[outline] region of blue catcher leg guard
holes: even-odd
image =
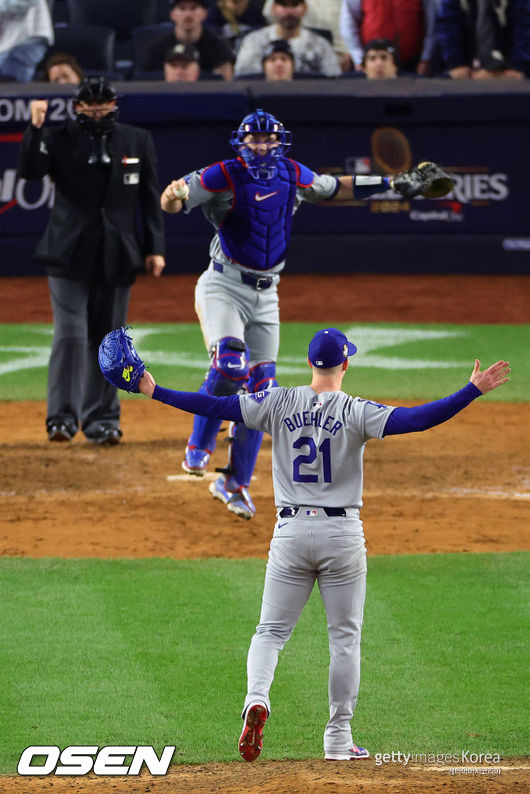
[[[231,423],[229,432],[230,446],[229,463],[227,468],[226,487],[228,491],[236,491],[249,486],[262,440],[263,432],[247,428],[243,423]],[[264,362],[252,367],[249,374],[248,390],[252,393],[268,390],[278,386],[275,376],[275,362]]]
[[[234,337],[225,337],[211,348],[210,353],[212,358],[210,368],[199,390],[201,392],[216,396],[226,396],[234,394],[244,386],[248,378],[248,351],[244,342]],[[193,429],[188,442],[182,467],[186,472],[199,476],[203,476],[209,461],[210,457],[216,446],[216,439],[222,420],[195,415]]]

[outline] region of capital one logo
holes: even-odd
[[[18,774],[22,776],[49,775],[68,775],[83,776],[93,771],[95,775],[121,775],[138,776],[144,764],[152,775],[166,775],[173,756],[176,746],[165,746],[159,759],[153,746],[107,746],[100,748],[96,746],[70,746],[61,750],[56,746],[30,746],[23,751],[17,767]],[[44,758],[44,763],[35,763],[35,758]],[[126,758],[132,756],[130,763],[125,763]]]
[[[49,208],[53,206],[55,193],[55,187],[49,176],[45,176],[42,180],[33,180],[30,186],[26,179],[17,179],[16,168],[6,168],[0,175],[0,215],[5,213],[17,206],[24,210],[35,210],[45,206]],[[0,144],[15,143],[21,144],[22,133],[0,135]]]

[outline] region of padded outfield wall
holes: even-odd
[[[116,83],[120,98],[120,120],[150,129],[158,152],[161,186],[189,171],[233,154],[227,142],[231,129],[244,114],[259,106],[278,115],[295,136],[291,155],[317,171],[333,173],[395,173],[425,159],[436,159],[455,175],[455,191],[445,199],[409,201],[389,192],[365,202],[323,203],[317,206],[304,205],[296,215],[288,264],[289,272],[462,273],[530,273],[530,224],[528,208],[528,142],[530,138],[530,81],[473,81],[403,79],[374,84],[361,80],[306,80],[282,86],[255,81],[227,83],[203,82],[196,84]],[[36,84],[5,84],[0,99],[0,275],[26,275],[43,272],[31,257],[45,225],[54,190],[50,179],[25,181],[17,179],[16,164],[22,132],[29,119],[29,104],[32,98],[48,97],[50,104],[48,123],[61,124],[71,115],[71,87]],[[198,272],[206,267],[211,229],[198,209],[188,216],[167,216],[168,272]]]

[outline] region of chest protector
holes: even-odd
[[[218,231],[222,249],[226,256],[243,266],[262,271],[272,268],[285,258],[289,242],[297,187],[309,187],[313,181],[313,173],[307,167],[287,158],[281,158],[278,163],[278,172],[271,181],[253,180],[241,159],[227,160],[207,167],[200,177],[203,187],[212,192],[231,189],[233,196],[231,208],[225,217]]]

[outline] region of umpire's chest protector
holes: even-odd
[[[241,159],[226,160],[206,168],[201,177],[202,186],[213,192],[231,189],[233,196],[232,205],[218,231],[223,252],[237,263],[258,270],[269,270],[284,259],[290,238],[292,219],[297,187],[309,187],[313,181],[313,173],[304,166],[290,159],[282,158],[278,163],[278,173],[271,181],[253,180]]]

